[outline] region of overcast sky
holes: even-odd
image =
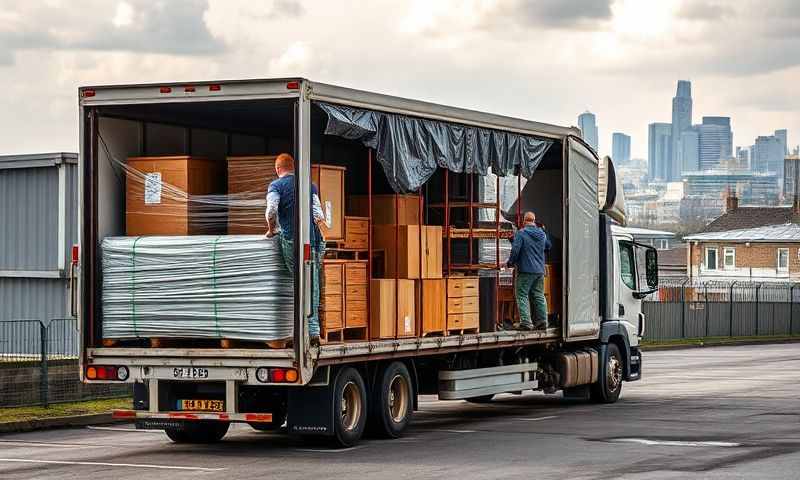
[[[373,0],[367,1],[257,0],[84,0],[0,0],[0,154],[77,150],[77,87],[81,85],[305,75],[315,80],[564,125],[575,125],[579,114],[588,108],[598,116],[601,153],[610,153],[612,131],[631,134],[633,156],[647,157],[647,123],[671,120],[671,102],[678,78],[692,80],[695,124],[702,115],[731,115],[735,145],[752,145],[755,136],[787,127],[790,145],[800,144],[800,0],[495,0]]]

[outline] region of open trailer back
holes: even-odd
[[[134,384],[134,408],[115,415],[135,419],[138,427],[163,429],[176,442],[207,442],[221,440],[231,422],[246,422],[258,429],[276,429],[286,423],[289,434],[328,435],[344,446],[357,443],[366,427],[392,438],[400,435],[412,416],[418,394],[438,394],[440,398],[487,402],[497,393],[539,390],[589,396],[601,402],[617,401],[623,380],[637,380],[642,373],[638,341],[645,328],[640,299],[657,286],[656,250],[636,243],[623,229],[624,207],[610,159],[601,160],[578,136],[578,130],[295,79],[84,87],[79,89],[81,146],[81,247],[76,268],[75,305],[82,329],[82,375],[85,382],[126,382]],[[531,332],[507,328],[518,317],[513,298],[514,274],[504,268],[514,230],[526,210],[534,210],[554,242],[547,264],[548,329]],[[266,187],[274,178],[275,154],[290,152],[295,159],[294,243],[263,238]],[[323,248],[315,248],[311,223],[312,187],[321,197]],[[317,313],[321,322],[321,346],[309,342],[308,319]]]

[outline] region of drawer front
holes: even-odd
[[[479,306],[478,297],[453,297],[448,299],[448,314],[473,313],[477,313]]]
[[[365,310],[354,310],[348,307],[345,317],[345,325],[347,328],[360,327],[366,327],[368,322],[368,315],[366,309],[366,303],[364,303]]]
[[[327,294],[338,294],[342,293],[343,279],[344,279],[343,270],[343,265],[339,264],[323,264],[323,291]]]
[[[366,301],[367,295],[367,284],[348,284],[346,287],[345,292],[347,299],[347,303],[351,300],[361,300]]]
[[[368,233],[354,233],[348,232],[345,238],[344,247],[351,249],[368,249]]]
[[[347,217],[345,219],[345,224],[346,236],[350,234],[367,234],[369,229],[369,221],[366,219]]]
[[[452,278],[448,279],[448,297],[465,297],[478,296],[478,278]]]
[[[325,294],[322,299],[322,311],[329,312],[333,311],[338,312],[342,312],[343,308],[342,295],[329,295]]]
[[[367,269],[365,263],[346,263],[345,273],[346,285],[358,284],[367,284]]]
[[[366,299],[359,301],[350,301],[346,302],[346,306],[345,310],[349,312],[350,311],[366,311],[368,307]]]
[[[474,329],[479,327],[479,313],[463,313],[461,314],[448,314],[448,329]]]
[[[329,311],[331,312],[326,311],[326,312],[321,313],[320,317],[323,328],[327,330],[338,329],[343,327],[342,318],[342,313],[337,311]]]

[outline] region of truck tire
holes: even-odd
[[[393,362],[379,373],[370,401],[370,431],[375,435],[386,438],[399,438],[410,421],[413,411],[413,397],[414,393],[410,374],[406,366],[401,362]]]
[[[591,397],[594,402],[601,403],[613,403],[617,401],[620,395],[622,389],[623,369],[623,363],[621,354],[618,347],[615,343],[609,343],[606,349],[606,353],[602,361],[602,367],[599,377],[598,382],[592,385]]]
[[[489,403],[494,399],[495,395],[494,394],[490,394],[488,395],[484,395],[476,397],[466,398],[465,400],[470,403],[479,404],[484,404]]]
[[[201,444],[215,443],[221,440],[226,434],[229,428],[229,422],[211,421],[206,422],[186,422],[183,428],[177,429],[169,428],[165,429],[165,433],[173,442],[178,443]]]
[[[358,371],[351,367],[341,369],[336,378],[333,395],[334,403],[334,413],[333,417],[334,427],[334,440],[337,445],[343,447],[349,447],[358,443],[364,432],[367,416],[367,398],[365,385],[362,377]]]

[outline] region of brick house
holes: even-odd
[[[737,197],[728,197],[726,204],[726,212],[712,222],[700,233],[685,237],[687,252],[687,274],[691,278],[703,281],[723,280],[758,281],[800,281],[800,209],[795,201],[794,207],[739,207]]]

